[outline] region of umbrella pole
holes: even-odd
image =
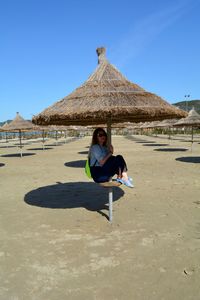
[[[42,131],[43,143],[43,151],[45,147],[44,146],[45,141],[44,136],[44,130]]]
[[[64,133],[65,131],[64,136],[65,134],[65,145],[67,141],[67,131],[65,129]]]
[[[7,132],[5,132],[6,136],[6,146],[8,149],[8,139]]]
[[[113,190],[111,186],[109,189],[109,221],[112,222],[113,206]],[[109,118],[107,122],[107,140],[108,138],[107,142],[109,148],[111,144],[111,118]]]
[[[192,136],[191,145],[191,153],[193,149],[193,125],[192,127],[192,131],[191,132]]]
[[[168,137],[170,145],[171,143],[171,128],[169,126],[168,130],[169,128],[169,136]]]
[[[110,147],[111,143],[111,118],[109,118],[107,122],[107,140],[108,138],[107,143],[108,147]]]
[[[21,142],[22,138],[21,130],[19,130],[19,134],[20,148],[20,154],[22,158],[22,140]]]
[[[57,145],[57,137],[58,139],[57,134],[57,129],[56,132],[56,147]]]

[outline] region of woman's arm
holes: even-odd
[[[113,151],[113,147],[114,146],[110,145],[109,152],[103,159],[99,161],[99,163],[102,167],[104,164],[108,159],[108,158],[112,156],[114,149]]]
[[[99,163],[102,167],[104,164],[108,159],[109,158],[113,155],[112,154],[110,151],[103,159],[99,161]]]

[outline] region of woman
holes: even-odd
[[[126,163],[124,159],[121,155],[113,156],[113,146],[107,147],[107,134],[103,128],[97,128],[93,133],[92,141],[88,156],[89,160],[91,173],[92,177],[95,182],[106,182],[110,180],[117,173],[117,178],[116,180],[122,183],[131,188],[133,188],[133,184],[132,184],[130,179],[127,174],[127,167]]]

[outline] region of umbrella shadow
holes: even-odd
[[[80,154],[84,154],[84,155],[88,154],[88,151],[81,151],[77,153]]]
[[[60,143],[55,144],[57,143],[54,144],[46,144],[46,146],[54,147],[55,145],[55,147],[63,145]]]
[[[13,148],[17,146],[15,146],[0,146],[0,148]]]
[[[147,143],[151,144],[156,142],[154,141],[136,141],[136,143],[142,143],[149,144]]]
[[[196,200],[198,201],[196,201],[192,202],[198,205],[200,205],[200,201]]]
[[[0,163],[0,167],[2,167],[6,165],[4,163]]]
[[[152,144],[154,143],[150,144],[151,143],[147,144],[143,144],[143,146],[153,146],[151,147],[156,146],[168,146],[170,144]]]
[[[15,153],[13,154],[9,154],[1,155],[1,157],[21,157],[21,154],[19,153]],[[37,153],[22,153],[22,157],[27,156],[35,155]]]
[[[30,148],[26,150],[47,150],[52,149],[54,148],[47,147],[43,147],[45,148],[39,147],[41,148]]]
[[[126,139],[140,143],[141,142],[146,142],[147,140],[136,138],[135,138],[131,136],[128,136],[124,138],[126,138]]]
[[[74,161],[66,162],[64,165],[67,167],[80,168],[84,168],[86,163],[86,160],[76,160],[78,161]]]
[[[186,148],[160,148],[158,149],[154,149],[154,151],[171,152],[181,152],[188,151],[188,149]]]
[[[191,157],[180,157],[176,158],[176,161],[184,162],[189,163],[200,163],[200,156],[195,156]]]
[[[104,209],[109,210],[107,205],[108,201],[108,192],[106,188],[101,187],[97,184],[92,182],[79,182],[61,183],[59,182],[56,184],[48,186],[44,186],[29,192],[25,195],[24,200],[27,204],[34,206],[45,208],[57,209],[61,209],[84,208],[91,211],[95,211],[108,218],[107,214],[106,214],[100,210]],[[124,191],[118,187],[113,187],[113,201],[116,201],[124,195]]]
[[[32,142],[23,142],[22,144],[18,143],[13,144],[16,146],[22,147],[28,145],[32,144],[30,143]]]

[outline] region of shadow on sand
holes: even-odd
[[[0,163],[0,167],[2,167],[6,165],[4,163]]]
[[[156,144],[143,144],[143,146],[153,146],[151,147],[158,146],[168,146],[170,144],[158,144],[154,143]]]
[[[142,139],[131,137],[133,136],[126,136],[125,138],[129,140],[133,141],[137,143],[138,142],[139,143],[144,142],[142,143],[147,142],[149,141],[147,140]]]
[[[200,163],[200,156],[198,157],[199,156],[194,156],[192,157],[182,157],[176,158],[177,161],[189,163]]]
[[[76,160],[78,161],[74,161],[66,162],[64,165],[67,167],[80,168],[84,168],[86,163],[86,160]]]
[[[143,143],[147,144],[150,143],[148,144],[156,143],[153,141],[136,141],[136,143]]]
[[[26,150],[36,150],[34,151],[38,150],[36,151],[40,150],[45,150],[54,149],[49,147],[44,147],[44,149],[42,147],[40,148],[30,148]]]
[[[53,185],[41,187],[26,194],[24,200],[27,204],[39,207],[55,209],[67,209],[83,207],[84,208],[91,211],[95,211],[108,218],[107,214],[106,214],[100,210],[104,209],[109,210],[107,205],[108,201],[108,189],[101,187],[97,184],[92,182],[77,182],[63,183],[57,182],[59,183]],[[118,187],[113,187],[113,201],[117,200],[124,195],[124,191]]]
[[[154,149],[154,151],[171,152],[181,152],[188,151],[188,149],[186,148],[161,148],[159,149]]]
[[[1,155],[1,157],[21,157],[21,154],[19,153],[15,153],[13,154],[9,154]],[[22,157],[27,156],[35,155],[37,153],[22,153]]]
[[[15,148],[17,146],[11,146],[7,145],[9,146],[0,146],[0,148]]]
[[[46,144],[46,146],[54,147],[61,146],[63,145],[60,143],[55,144],[57,143],[53,144]]]
[[[88,151],[81,151],[79,152],[78,153],[78,154],[82,154],[87,155],[88,153]]]

